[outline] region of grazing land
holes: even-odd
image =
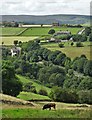
[[[1,38],[3,43],[4,41],[4,45],[13,45],[13,42],[16,40],[23,42],[27,42],[28,41],[36,39],[34,38],[39,38],[34,36],[35,37],[31,36],[33,37],[22,37],[18,36],[14,36],[12,37],[4,37],[0,38],[0,40]],[[1,42],[0,44],[2,44]]]
[[[41,100],[42,101],[50,101],[50,98],[47,96],[45,96],[37,94],[30,92],[21,92],[17,97],[24,100],[37,101]]]
[[[67,42],[65,43],[64,44],[65,47],[64,48],[60,48],[57,43],[47,43],[42,45],[42,46],[47,48],[53,51],[58,50],[62,51],[64,53],[69,57],[73,59],[76,57],[81,56],[83,54],[85,54],[89,60],[90,58],[91,60],[91,52],[92,48],[91,50],[92,46],[91,47],[92,43],[88,42],[83,42],[84,47],[75,47],[76,42],[75,44],[74,42],[74,46],[71,46],[71,42]]]
[[[8,35],[13,36],[14,35],[15,36],[21,32],[25,30],[25,28],[20,28],[16,27],[18,28],[12,27],[13,28],[9,27],[4,28],[0,29],[0,35],[4,36],[2,35],[6,36],[10,36]]]
[[[47,87],[36,82],[35,81],[25,77],[18,75],[17,76],[18,78],[23,84],[30,83],[30,82],[34,84],[31,84],[36,87],[37,92],[41,89],[45,89],[48,93],[48,95],[51,91],[51,89]]]
[[[2,117],[5,118],[41,118],[39,119],[43,118],[47,119],[45,118],[78,118],[76,119],[81,118],[90,118],[90,114],[91,112],[90,107],[80,107],[83,105],[76,104],[72,104],[60,103],[56,103],[56,110],[53,109],[53,107],[51,111],[47,110],[42,110],[43,103],[44,104],[48,103],[46,102],[39,102],[41,103],[37,102],[39,103],[32,103],[36,106],[28,106],[24,105],[26,106],[21,105],[15,106],[17,105],[11,105],[3,104]]]
[[[81,30],[81,28],[76,28],[78,27],[73,28],[69,27],[71,28],[67,27],[69,28],[65,27],[38,27],[26,28],[22,28],[16,27],[18,28],[12,27],[13,28],[9,27],[4,28],[0,29],[0,35],[5,36],[20,36],[18,35],[23,36],[40,36],[47,35],[45,36],[49,35],[48,32],[50,29],[55,29],[55,31],[59,31],[60,30],[64,31],[68,30],[71,31],[72,35],[73,34],[79,33],[77,32]]]
[[[39,27],[35,27],[37,28],[30,28],[26,30],[26,31],[21,34],[21,36],[40,36],[47,35],[45,36],[50,35],[48,33],[50,29],[54,29],[55,31],[59,31],[60,30],[64,31],[68,30],[71,31],[72,35],[73,34],[79,33],[77,32],[81,30],[81,28],[74,28],[60,27],[41,27],[43,28]]]
[[[53,107],[51,111],[47,110],[42,110],[43,105],[49,102],[29,102],[24,100],[18,99],[14,97],[7,95],[2,94],[2,100],[6,101],[6,103],[2,103],[2,111],[0,110],[2,113],[2,117],[5,118],[13,118],[11,119],[16,118],[41,118],[39,119],[44,118],[90,118],[91,109],[89,108],[92,106],[85,104],[71,104],[60,102],[55,102],[56,106],[56,110],[54,110]],[[21,104],[22,103],[24,104]]]

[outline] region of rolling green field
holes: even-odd
[[[1,45],[3,41],[4,43],[4,45],[13,45],[14,40],[23,41],[21,42],[26,42],[30,40],[32,40],[36,38],[39,38],[34,36],[35,37],[31,36],[33,37],[24,37],[18,36],[14,36],[12,37],[0,37],[0,43]]]
[[[48,33],[50,29],[54,29],[55,31],[59,31],[60,30],[64,31],[68,30],[71,31],[72,34],[76,34],[77,32],[81,30],[81,28],[73,28],[61,27],[47,28],[48,27],[44,28],[45,27],[41,28],[37,27],[39,28],[30,28],[26,30],[26,31],[21,34],[21,36],[31,36],[29,35],[34,36],[39,36],[48,35]]]
[[[66,54],[67,56],[73,59],[76,57],[81,56],[79,55],[85,54],[88,59],[91,59],[91,54],[92,46],[89,45],[92,45],[92,43],[88,42],[85,42],[83,43],[84,47],[75,47],[76,42],[74,45],[74,46],[69,45],[72,43],[70,41],[69,43],[67,42],[65,43],[64,44],[65,47],[64,48],[60,48],[57,43],[51,43],[43,44],[42,46],[47,48],[53,51],[55,50],[59,50]]]
[[[37,93],[41,88],[46,90],[48,93],[48,95],[51,91],[51,89],[40,84],[39,84],[36,82],[23,76],[17,75],[18,79],[24,84],[31,82],[34,83],[32,85],[36,87]]]
[[[19,34],[21,32],[26,29],[24,28],[20,28],[16,27],[18,28],[12,27],[13,28],[9,27],[6,27],[8,28],[4,28],[0,29],[0,35],[10,35],[10,36]]]
[[[67,30],[71,31],[72,35],[73,34],[79,33],[77,32],[79,31],[83,28],[76,28],[78,27],[74,28],[71,28],[67,27],[69,28],[65,27],[52,27],[54,28],[50,27],[42,27],[44,28],[39,27],[27,28],[29,29],[25,28],[20,28],[16,27],[18,28],[12,27],[8,27],[0,29],[0,35],[5,36],[14,36],[12,35],[16,36],[19,35],[20,32],[20,36],[39,36],[48,35],[48,31],[51,29],[55,29],[55,31],[59,31],[60,30],[65,31]],[[23,33],[21,32],[24,31]]]
[[[35,94],[31,92],[22,92],[16,97],[24,100],[45,100],[43,101],[47,100],[51,100],[50,99],[48,96],[38,95],[40,94]]]

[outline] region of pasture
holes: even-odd
[[[65,27],[41,27],[43,28],[39,27],[35,27],[37,28],[30,28],[26,30],[26,31],[21,34],[21,36],[45,36],[50,35],[48,33],[50,29],[54,29],[55,31],[59,31],[60,30],[64,31],[68,30],[71,31],[72,34],[77,34],[79,30],[80,32],[81,28],[71,28],[67,27],[69,28]]]
[[[83,55],[81,54],[87,55],[85,56],[89,59],[91,59],[91,53],[92,47],[92,43],[88,42],[83,42],[84,47],[76,47],[75,44],[77,43],[74,43],[74,46],[71,46],[71,42],[65,42],[64,45],[65,47],[64,48],[60,48],[58,45],[58,43],[46,43],[42,44],[42,46],[47,48],[53,51],[58,50],[62,51],[64,53],[69,57],[72,59],[75,59],[73,58]]]
[[[48,93],[48,95],[51,91],[51,89],[45,86],[40,84],[41,83],[38,83],[31,79],[27,78],[23,76],[17,75],[18,78],[23,84],[30,83],[30,82],[34,84],[31,85],[35,86],[36,90],[37,90],[37,92],[41,89],[45,89]]]
[[[46,118],[45,119],[45,120],[49,118],[74,118],[72,119],[77,118],[90,118],[91,108],[90,110],[91,105],[85,104],[72,104],[60,102],[54,102],[56,105],[56,110],[53,109],[53,107],[51,111],[47,110],[49,109],[45,110],[42,110],[43,105],[49,103],[44,101],[43,102],[39,101],[40,102],[31,102],[25,101],[21,99],[18,99],[14,97],[7,95],[2,94],[2,98],[0,98],[1,99],[5,101],[9,101],[5,103],[2,103],[2,110],[0,110],[1,113],[2,111],[2,117],[6,119],[7,118],[13,118],[11,119],[18,118],[27,118],[25,119],[29,118],[31,119],[36,118],[40,118],[40,119],[41,120],[41,118]],[[19,104],[21,103],[26,103],[24,104]],[[31,104],[27,104],[27,102],[29,103]],[[15,103],[17,104],[12,104]],[[12,101],[14,102],[11,102]]]
[[[37,94],[30,92],[22,92],[16,97],[24,100],[35,100],[40,101],[38,100],[46,101],[44,100],[48,101],[51,99],[47,96],[45,96]]]
[[[39,118],[41,120],[42,118],[46,118],[44,119],[47,120],[49,118],[70,118],[75,119],[82,118],[87,119],[85,118],[90,118],[90,113],[91,111],[89,107],[77,107],[76,108],[77,104],[75,105],[71,104],[73,105],[69,104],[71,105],[63,103],[56,103],[57,107],[56,106],[56,110],[53,109],[53,107],[51,111],[47,110],[42,110],[42,107],[44,103],[40,104],[42,103],[39,104],[38,102],[36,105],[36,102],[34,107],[26,106],[20,106],[12,105],[14,106],[10,105],[3,105],[2,116],[4,118],[28,118],[32,119],[30,118]]]
[[[10,37],[0,37],[0,43],[1,45],[3,41],[4,43],[4,45],[13,45],[13,42],[16,40],[23,42],[26,42],[30,40],[35,40],[33,39],[39,38],[34,36],[35,37],[31,36],[33,37],[27,37],[15,36],[11,37],[13,36]]]
[[[16,27],[18,28],[12,27],[6,27],[8,28],[4,28],[0,29],[0,37],[1,35],[4,36],[12,36],[15,35],[13,36],[17,35],[26,29],[27,28],[20,28]]]

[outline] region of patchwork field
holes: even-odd
[[[60,48],[57,43],[51,43],[43,44],[42,46],[47,48],[53,51],[55,50],[59,50],[66,54],[67,56],[73,59],[76,57],[81,56],[79,55],[85,54],[88,59],[92,59],[91,56],[92,48],[91,44],[92,46],[92,43],[88,42],[85,42],[83,43],[84,47],[75,47],[76,42],[74,45],[74,46],[69,45],[72,43],[70,41],[69,43],[67,42],[65,43],[64,44],[65,47],[64,48]]]
[[[24,28],[17,28],[11,27],[13,28],[10,27],[6,27],[8,28],[4,28],[0,29],[0,35],[6,35],[4,36],[9,35],[7,36],[11,35],[9,36],[17,35],[26,29]]]
[[[52,27],[54,28],[50,27],[41,27],[43,28],[39,27],[25,28],[20,28],[16,27],[18,28],[12,27],[13,28],[9,27],[5,27],[7,28],[1,28],[0,31],[0,37],[1,35],[4,36],[14,36],[12,35],[16,36],[20,35],[21,36],[41,36],[46,35],[47,36],[48,35],[48,31],[51,29],[55,29],[55,31],[59,31],[60,30],[64,31],[68,30],[71,31],[72,35],[73,34],[79,33],[77,32],[79,31],[83,28],[75,28],[77,27],[73,28],[71,28],[67,27],[69,28],[65,27]]]
[[[23,41],[21,42],[26,42],[30,40],[32,40],[38,37],[33,36],[35,37],[22,37],[18,36],[14,36],[12,37],[0,37],[0,43],[1,45],[3,41],[4,43],[4,45],[13,45],[14,40]]]
[[[45,27],[47,28],[43,27],[44,28],[37,27],[39,28],[30,28],[26,30],[26,31],[21,34],[21,36],[31,36],[29,35],[35,36],[39,36],[48,35],[48,33],[50,29],[54,29],[55,31],[59,31],[60,30],[64,31],[68,30],[71,31],[72,35],[73,34],[79,33],[77,32],[81,30],[81,28],[74,28],[60,27],[49,28]]]

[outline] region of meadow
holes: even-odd
[[[60,30],[64,31],[68,30],[71,31],[72,34],[76,34],[77,33],[82,29],[84,28],[80,28],[74,27],[76,28],[64,27],[38,27],[26,28],[22,28],[16,27],[18,28],[14,27],[4,27],[6,28],[1,28],[0,31],[0,37],[1,35],[4,36],[41,36],[45,35],[48,36],[49,34],[48,33],[50,29],[55,29],[55,31],[59,31]]]
[[[8,36],[10,37],[0,37],[0,43],[1,45],[3,41],[4,43],[4,45],[13,45],[13,42],[16,40],[23,42],[27,42],[28,41],[36,39],[34,38],[39,38],[37,37],[33,36],[31,37],[32,36],[28,37],[15,36],[10,36],[12,37]]]
[[[37,92],[41,89],[41,88],[46,90],[48,93],[48,95],[51,91],[51,89],[45,86],[40,84],[41,83],[38,83],[33,80],[20,75],[16,75],[20,81],[24,84],[29,83],[31,82],[34,87],[35,85]]]
[[[92,43],[88,42],[83,42],[84,47],[78,47],[74,46],[76,45],[76,41],[73,46],[71,46],[71,42],[64,42],[64,46],[66,46],[64,48],[60,48],[58,45],[58,43],[43,43],[42,46],[47,48],[53,51],[58,50],[62,51],[64,53],[69,57],[72,59],[75,59],[73,58],[83,55],[81,54],[87,55],[85,56],[89,59],[92,59],[91,57]]]
[[[55,31],[59,31],[60,30],[64,31],[68,30],[71,31],[72,35],[73,34],[79,33],[77,32],[81,30],[81,28],[71,28],[67,27],[69,28],[65,27],[41,27],[43,28],[38,27],[36,28],[30,28],[26,30],[26,31],[21,34],[21,36],[42,36],[47,35],[45,36],[50,35],[48,33],[50,29],[54,29]]]
[[[68,108],[70,107],[64,108],[61,107],[60,110],[57,106],[56,110],[52,109],[51,111],[47,110],[42,110],[42,105],[36,105],[38,106],[31,108],[33,107],[25,107],[27,106],[23,107],[22,106],[17,108],[15,107],[17,106],[13,106],[11,109],[11,106],[8,106],[2,110],[2,117],[5,118],[22,118],[26,119],[29,118],[33,120],[33,118],[39,118],[41,120],[42,118],[46,118],[44,119],[47,120],[49,118],[56,118],[54,119],[59,118],[70,118],[74,119],[83,118],[83,120],[87,119],[85,118],[90,118],[90,114],[91,110],[88,108],[80,108],[80,109],[75,107],[75,109],[73,108]],[[63,105],[63,103],[59,103],[58,105]]]
[[[14,36],[19,34],[21,32],[25,30],[27,28],[20,28],[16,27],[18,28],[14,27],[6,27],[8,28],[4,28],[0,29],[0,37],[1,35],[4,36],[13,36],[14,34]]]
[[[16,97],[24,100],[45,100],[49,101],[51,99],[47,96],[45,96],[37,94],[30,92],[23,92],[25,91],[22,92]],[[32,84],[33,82],[32,86],[35,86],[37,92],[39,92],[40,89],[42,89],[46,90],[48,94],[51,92],[51,89],[47,87],[45,87],[45,86],[38,83],[31,79],[18,75],[15,75],[18,77],[19,81],[21,81],[23,85],[24,85],[31,82]]]

